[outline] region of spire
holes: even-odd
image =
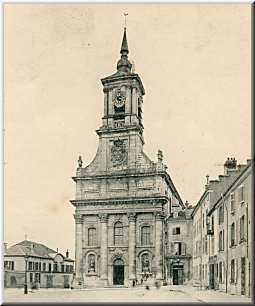
[[[128,74],[131,72],[131,68],[132,66],[128,59],[128,52],[129,54],[127,39],[126,31],[126,27],[124,27],[124,31],[121,48],[120,52],[121,56],[121,59],[118,61],[117,66],[118,73],[123,74]]]
[[[125,55],[129,53],[127,40],[126,31],[126,26],[124,29],[123,39],[122,42],[121,49],[120,53],[123,55]]]

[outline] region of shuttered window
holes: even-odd
[[[116,222],[114,226],[114,245],[119,245],[123,244],[123,226],[121,222]]]
[[[151,243],[151,227],[149,226],[143,226],[141,229],[141,244],[144,245],[150,245]]]
[[[230,201],[231,213],[234,213],[235,211],[235,193],[234,192],[230,194]]]
[[[240,186],[238,189],[238,200],[240,204],[244,203],[245,199],[244,192],[244,186]]]
[[[234,221],[231,225],[231,238],[230,245],[231,247],[235,245],[235,224]]]
[[[240,219],[240,242],[241,242],[245,240],[245,219],[244,214]]]
[[[96,229],[97,228],[89,228],[88,231],[88,245],[91,246],[95,245],[97,244]]]

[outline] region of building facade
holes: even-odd
[[[90,286],[131,286],[135,280],[143,281],[156,280],[162,283],[166,278],[165,258],[166,226],[166,221],[171,212],[172,206],[185,207],[164,165],[162,151],[158,151],[157,161],[153,162],[143,151],[144,142],[142,116],[144,89],[142,82],[138,74],[132,72],[132,66],[128,59],[128,48],[125,28],[120,54],[121,52],[121,57],[117,64],[117,72],[112,75],[101,80],[103,85],[104,99],[104,115],[102,119],[102,125],[97,131],[99,138],[99,146],[95,157],[90,165],[82,168],[82,158],[79,157],[76,175],[73,179],[76,184],[76,198],[70,202],[76,207],[74,216],[76,225],[75,248],[75,254],[76,266],[73,286],[80,288]]]
[[[4,252],[4,288],[20,288],[27,284],[28,288],[34,289],[37,288],[70,288],[72,283],[74,268],[74,261],[69,256],[69,251],[64,255],[46,246],[32,241],[25,240],[8,248]]]
[[[166,221],[167,225],[167,233],[166,256],[167,282],[168,284],[177,285],[189,284],[192,279],[192,268],[193,228],[193,224],[192,220],[191,215],[193,208],[186,203],[186,208],[181,210],[179,208],[176,212],[173,208],[172,212]]]
[[[102,79],[104,98],[104,111],[101,127],[96,131],[99,138],[99,144],[95,158],[90,164],[84,167],[81,155],[78,160],[78,166],[74,180],[76,187],[75,199],[70,201],[75,208],[75,273],[73,288],[119,286],[131,286],[135,282],[145,282],[156,281],[175,285],[190,284],[206,289],[223,290],[227,292],[251,296],[251,290],[251,186],[251,160],[245,165],[238,165],[235,159],[227,159],[224,165],[224,175],[219,175],[218,180],[207,180],[203,194],[194,208],[183,203],[167,171],[167,167],[163,162],[163,152],[158,150],[157,161],[153,161],[144,153],[143,122],[142,113],[145,90],[138,74],[134,73],[128,58],[129,53],[125,28],[121,48],[121,57],[117,64],[117,72]]]
[[[193,283],[206,288],[223,291],[228,293],[242,295],[251,296],[251,281],[252,277],[251,258],[252,240],[251,236],[252,222],[251,216],[252,202],[251,194],[252,166],[251,160],[248,160],[246,165],[238,165],[235,159],[228,158],[224,165],[225,171],[224,175],[220,175],[218,180],[208,181],[204,192],[192,213],[194,230],[194,240],[193,265],[194,276]],[[204,219],[206,224],[205,229],[203,224]],[[207,233],[207,238],[204,237]]]

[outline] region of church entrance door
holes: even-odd
[[[124,285],[124,263],[122,259],[116,259],[113,264],[113,285]]]

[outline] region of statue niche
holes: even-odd
[[[95,273],[95,255],[91,254],[88,256],[88,273]]]
[[[150,263],[148,254],[143,254],[142,257],[142,272],[148,274],[146,273],[150,273]]]

